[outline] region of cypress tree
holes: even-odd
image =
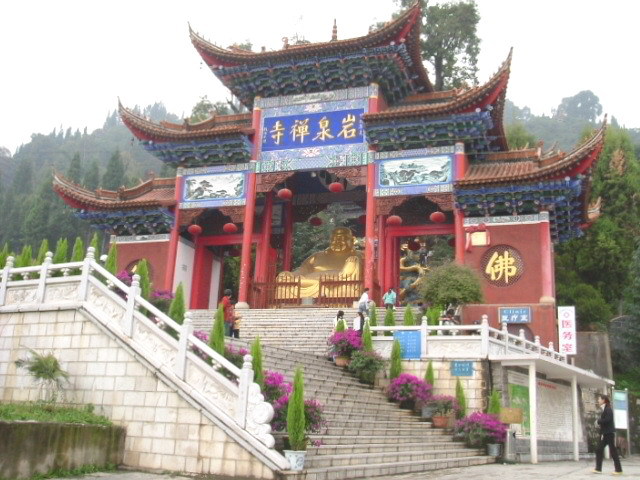
[[[409,305],[407,305],[404,312],[403,325],[406,326],[415,326],[416,324],[414,315],[412,309]]]
[[[302,368],[300,366],[296,368],[293,385],[293,391],[289,398],[287,413],[287,429],[291,450],[298,451],[306,450],[307,439],[306,436],[306,424],[304,400],[304,384]]]
[[[465,394],[459,376],[456,381],[456,392],[455,394],[459,409],[456,414],[456,417],[459,419],[465,417],[467,413],[467,402]]]
[[[138,262],[136,270],[136,274],[140,275],[140,283],[141,295],[144,299],[149,300],[151,296],[151,284],[150,279],[149,268],[148,263],[146,259],[143,259]]]
[[[172,299],[169,307],[168,316],[172,319],[177,323],[181,325],[183,324],[186,309],[185,304],[184,289],[181,281],[178,285],[173,299]]]
[[[389,376],[391,380],[395,379],[402,373],[401,352],[401,346],[398,340],[394,340],[392,349],[390,357],[390,374]]]
[[[210,336],[209,345],[212,349],[222,356],[224,356],[224,340],[225,342],[224,333],[224,310],[221,303],[216,311],[214,322]]]
[[[84,260],[84,243],[80,236],[76,237],[72,251],[71,260],[73,262],[78,262]]]
[[[384,319],[384,326],[395,326],[396,324],[395,319],[395,315],[393,310],[389,309],[388,311],[387,309]],[[393,332],[389,331],[384,331],[385,336],[393,336]]]
[[[69,167],[67,171],[67,177],[76,184],[80,184],[82,177],[82,168],[81,163],[80,156],[77,151],[72,158]]]
[[[4,268],[6,264],[7,257],[11,255],[10,254],[9,250],[8,243],[5,243],[2,250],[0,250],[0,269]]]
[[[100,241],[99,237],[98,232],[94,232],[94,235],[93,235],[89,246],[94,248],[94,255],[96,259],[99,259],[101,255]]]
[[[62,238],[57,241],[55,252],[53,258],[53,263],[55,264],[68,262],[68,242],[66,238]]]
[[[424,378],[424,380],[428,383],[433,386],[435,382],[435,377],[433,367],[431,359],[428,363]]]
[[[113,275],[117,275],[117,248],[115,243],[110,246],[106,262],[105,263],[105,269]]]
[[[264,390],[264,382],[263,359],[261,345],[259,336],[257,336],[251,345],[252,365],[254,372],[254,381],[260,386],[261,390]]]
[[[46,238],[42,240],[38,253],[36,260],[36,265],[42,265],[46,257],[46,254],[49,250],[49,245],[48,238],[47,240]]]
[[[487,413],[490,414],[499,415],[501,410],[501,406],[500,395],[498,391],[492,390],[491,394],[489,398],[489,401],[487,409]]]
[[[117,149],[110,158],[104,174],[102,178],[102,187],[109,190],[116,190],[120,187],[126,184],[125,168],[119,149]]]
[[[15,268],[23,267],[27,267],[33,265],[32,250],[31,245],[25,245],[15,261]]]
[[[371,327],[379,326],[377,324],[377,309],[375,305],[374,305],[370,307],[369,318],[369,323]],[[372,331],[372,336],[377,336],[377,332],[375,330],[373,333]]]
[[[373,351],[372,338],[369,322],[365,322],[365,325],[363,331],[362,337],[363,351],[368,352],[369,352]]]

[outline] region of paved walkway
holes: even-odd
[[[456,480],[552,480],[558,479],[563,480],[593,480],[597,478],[621,478],[610,475],[613,471],[613,464],[611,460],[605,460],[602,475],[592,474],[593,462],[546,462],[535,465],[527,464],[506,465],[500,464],[493,464],[457,469],[453,469],[443,472],[421,473],[388,477],[375,477],[375,480],[414,480],[433,479]],[[96,473],[83,476],[82,480],[186,480],[190,477],[169,474],[156,474],[136,472],[113,472],[111,473]],[[623,478],[640,479],[640,456],[636,455],[621,460],[624,473]],[[69,476],[65,479],[51,479],[54,480],[69,480]],[[213,480],[217,477],[209,477]]]

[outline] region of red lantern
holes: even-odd
[[[448,240],[448,245],[452,247],[455,247],[456,241],[455,237]]]
[[[338,182],[333,182],[328,186],[329,190],[333,193],[339,193],[344,191],[344,187],[342,183]]]
[[[362,215],[358,217],[357,220],[358,223],[363,225],[366,224],[366,215]]]
[[[238,226],[235,224],[230,222],[223,225],[223,231],[230,234],[232,233],[236,233],[238,230]]]
[[[277,195],[280,199],[285,200],[289,200],[293,197],[293,193],[290,189],[286,188],[281,188],[283,189],[278,190]]]
[[[421,247],[420,243],[414,240],[408,242],[408,249],[412,251],[418,251]]]
[[[309,223],[313,226],[318,226],[322,225],[323,222],[321,218],[317,217],[314,216],[309,219]]]
[[[441,223],[445,222],[446,218],[446,216],[443,212],[439,211],[434,211],[436,212],[431,213],[429,217],[430,221],[434,223]]]
[[[200,235],[201,234],[203,230],[202,227],[196,224],[191,224],[187,229],[187,230],[191,235],[196,236]]]
[[[388,225],[392,226],[396,226],[401,225],[403,220],[400,216],[396,215],[392,215],[387,218],[386,223]]]

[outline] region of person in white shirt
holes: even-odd
[[[355,330],[360,330],[364,327],[365,316],[368,312],[369,304],[369,293],[368,295],[369,288],[365,288],[359,300],[358,305],[358,313],[360,320],[359,324],[357,329],[354,327]]]

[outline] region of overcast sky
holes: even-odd
[[[118,95],[126,106],[147,105],[161,100],[170,112],[185,116],[203,94],[214,100],[226,98],[226,90],[204,65],[189,40],[188,23],[205,38],[222,46],[250,40],[255,48],[281,49],[283,36],[301,36],[313,42],[330,40],[333,19],[337,18],[339,39],[365,35],[372,23],[388,20],[395,8],[391,0],[342,0],[304,1],[132,0],[90,1],[11,0],[0,2],[0,144],[14,152],[20,144],[28,142],[32,133],[49,133],[55,128],[100,128],[110,111],[116,109]],[[485,82],[505,59],[512,45],[515,51],[507,96],[519,106],[529,106],[535,114],[549,113],[564,98],[589,88],[599,97],[605,111],[628,127],[640,127],[640,105],[636,93],[639,69],[637,23],[640,16],[640,2],[619,0],[479,0],[481,49],[479,82]]]

